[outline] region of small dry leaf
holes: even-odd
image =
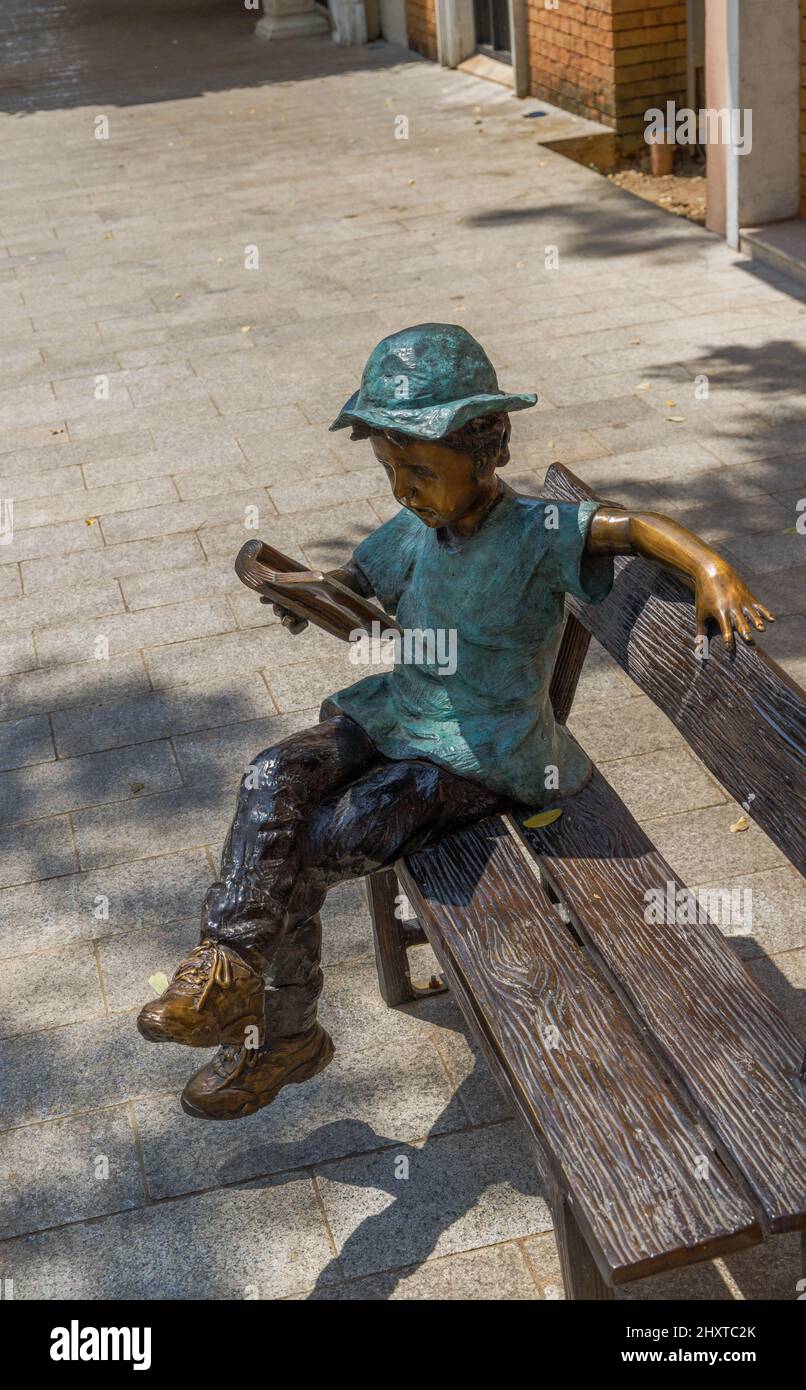
[[[742,815],[729,827],[730,831],[734,833],[744,831],[748,829],[750,823],[747,815]]]
[[[640,339],[632,339],[634,340],[629,340],[629,345],[633,346],[636,345],[640,345],[641,341]]]
[[[669,416],[665,417],[667,421],[676,423],[680,423],[685,422],[686,417],[677,415],[673,416]]]
[[[521,261],[517,261],[519,262],[516,262],[516,268],[524,268],[525,266],[525,262]]]
[[[176,292],[174,295],[174,299],[180,299],[184,296],[179,292]]]
[[[666,402],[667,407],[675,407],[676,405],[676,401],[672,399],[668,399]]]
[[[168,987],[169,981],[164,972],[157,972],[149,977],[148,982],[157,995],[161,995]]]
[[[651,389],[651,383],[647,382],[642,382],[637,385],[635,389],[639,391],[645,391]]]
[[[562,814],[562,810],[557,808],[534,815],[523,822],[524,827],[529,828],[538,828],[546,826],[557,820]]]
[[[144,784],[136,781],[129,784],[131,792],[135,795],[144,789]]]
[[[90,526],[97,522],[97,516],[92,516],[85,519],[85,525]]]
[[[243,333],[247,333],[251,331],[251,325],[246,325],[241,327],[240,331]]]

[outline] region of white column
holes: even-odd
[[[708,109],[730,111],[741,139],[722,139],[708,143],[708,228],[724,235],[731,246],[738,247],[740,230],[799,216],[799,0],[706,0],[706,100]]]
[[[316,7],[313,0],[262,0],[264,14],[257,24],[255,31],[258,36],[265,39],[295,38],[307,35],[321,35],[329,32],[329,25],[327,19]]]

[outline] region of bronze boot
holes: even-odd
[[[220,943],[208,940],[201,943],[181,961],[164,993],[141,1010],[137,1022],[140,1033],[150,1041],[170,1041],[190,1046],[211,1047],[224,1043],[243,1045],[245,1041],[259,1044],[264,1038],[264,987],[262,974],[255,970],[239,955]],[[247,1028],[257,1030],[249,1037],[246,1032]]]
[[[181,1096],[182,1109],[190,1116],[211,1120],[229,1120],[244,1117],[270,1104],[285,1085],[304,1082],[323,1070],[331,1061],[334,1051],[332,1039],[318,1023],[305,1033],[285,1038],[274,1038],[262,1048],[221,1047],[213,1059],[190,1079]]]

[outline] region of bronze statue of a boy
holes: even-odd
[[[242,783],[217,882],[209,888],[202,910],[201,942],[179,965],[165,993],[142,1009],[137,1022],[144,1037],[219,1050],[188,1082],[181,1099],[186,1113],[206,1119],[236,1119],[269,1104],[284,1085],[309,1079],[329,1063],[334,1045],[315,1017],[321,987],[319,910],[332,884],[369,873],[469,822],[519,803],[537,809],[571,796],[586,783],[592,769],[583,751],[553,717],[547,693],[562,631],[566,592],[597,603],[612,587],[614,554],[642,554],[687,575],[695,586],[698,635],[713,618],[728,645],[772,617],[724,560],[689,531],[662,516],[596,503],[549,503],[513,492],[495,472],[508,461],[509,413],[535,404],[537,396],[504,394],[483,348],[460,326],[425,323],[382,340],[367,361],[359,391],[350,397],[331,428],[353,427],[353,439],[369,439],[402,510],[361,543],[337,579],[364,596],[375,595],[405,631],[451,631],[456,637],[456,668],[435,662],[433,646],[420,646],[421,658],[365,678],[324,703],[319,725],[292,736],[259,755]],[[282,621],[294,632],[305,626],[285,614]]]

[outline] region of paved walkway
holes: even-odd
[[[331,1070],[242,1124],[206,1126],[183,1116],[176,1096],[199,1055],[140,1041],[133,1013],[192,941],[243,763],[282,733],[314,721],[321,696],[354,676],[342,649],[319,633],[291,639],[235,580],[231,565],[255,506],[259,533],[313,565],[337,562],[392,509],[369,448],[325,431],[378,337],[414,321],[454,319],[479,335],[513,389],[539,389],[541,408],[515,417],[512,483],[533,491],[557,457],[608,496],[673,511],[728,551],[782,616],[767,645],[793,674],[806,679],[806,540],[796,532],[796,501],[806,494],[806,291],[739,258],[699,228],[668,216],[536,144],[536,124],[505,91],[384,47],[339,51],[326,40],[271,46],[252,39],[252,16],[227,3],[37,5],[35,26],[27,3],[4,7],[20,75],[0,124],[4,200],[0,225],[0,496],[14,501],[14,539],[0,554],[3,1024],[0,1171],[1,1276],[14,1278],[17,1298],[558,1298],[559,1275],[548,1213],[526,1150],[448,996],[389,1012],[378,998],[361,886],[336,891],[328,903],[324,1018],[339,1048]],[[759,830],[730,834],[737,809],[683,747],[672,726],[601,657],[588,670],[573,727],[674,866],[690,882],[754,887],[755,928],[734,941],[755,976],[793,1016],[804,971],[804,906],[793,874]],[[628,1297],[793,1297],[798,1270],[794,1240],[632,1287]],[[94,138],[96,117],[108,117],[108,140]],[[260,268],[245,269],[245,248],[257,247]],[[408,118],[408,139],[395,139],[397,117]]]

